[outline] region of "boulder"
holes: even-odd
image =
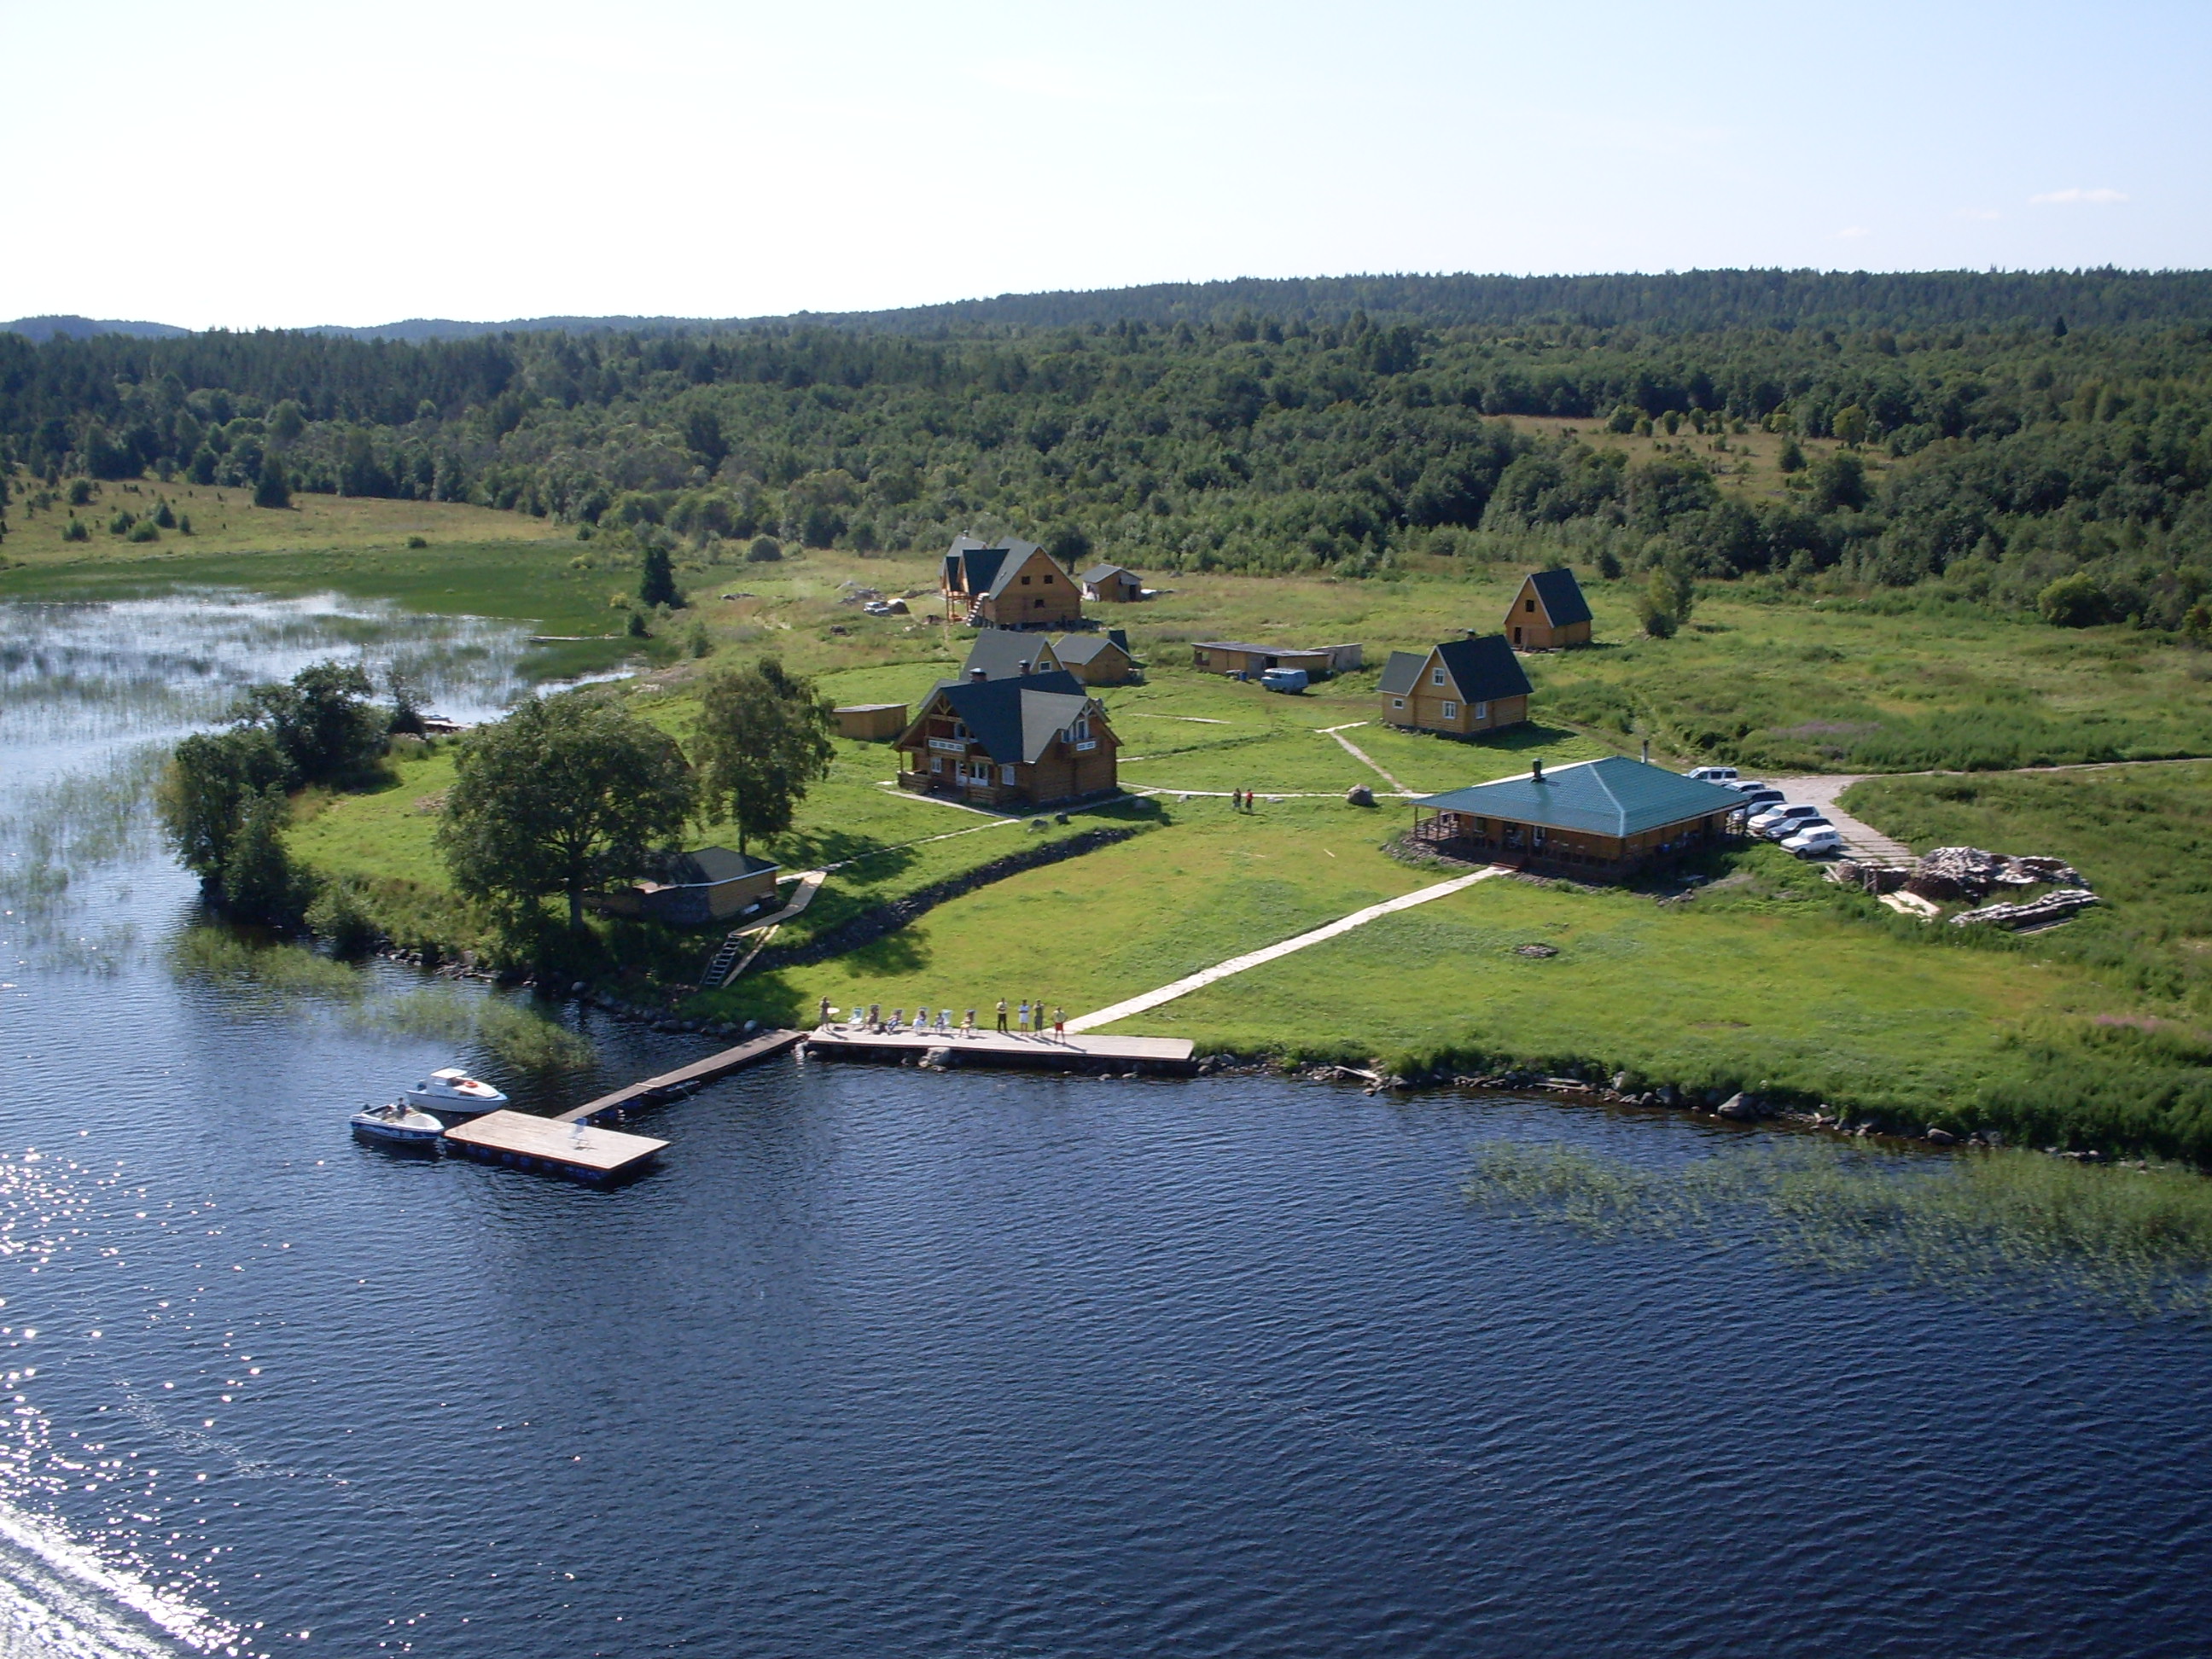
[[[1718,1115],[1735,1121],[1754,1121],[1765,1115],[1763,1106],[1755,1097],[1742,1092],[1736,1092],[1715,1109]]]
[[[1957,1144],[1958,1137],[1953,1133],[1940,1127],[1931,1127],[1925,1130],[1923,1138],[1930,1144],[1947,1146]]]
[[[1370,787],[1363,782],[1352,787],[1347,790],[1346,798],[1348,803],[1356,806],[1372,807],[1375,804],[1373,793]]]

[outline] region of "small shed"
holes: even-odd
[[[1089,600],[1106,602],[1133,602],[1141,600],[1144,592],[1141,578],[1134,572],[1111,562],[1102,562],[1079,573],[1078,580],[1082,584],[1084,598]]]
[[[1255,678],[1267,669],[1283,668],[1304,670],[1314,679],[1327,678],[1336,672],[1342,647],[1296,647],[1219,641],[1194,643],[1192,647],[1193,665],[1199,670],[1231,676],[1243,675]]]
[[[836,707],[833,712],[841,737],[862,741],[886,741],[900,736],[909,722],[908,707],[905,703],[872,703]]]
[[[1592,637],[1592,613],[1571,570],[1562,567],[1528,574],[1508,610],[1504,632],[1516,651],[1547,650],[1589,643]]]
[[[652,878],[611,890],[591,901],[595,908],[607,914],[656,921],[676,926],[702,926],[776,908],[776,878],[779,865],[726,848],[711,847],[662,858]]]

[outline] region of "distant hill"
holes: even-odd
[[[75,315],[49,315],[19,319],[0,325],[0,332],[13,332],[40,342],[56,337],[82,339],[104,335],[118,335],[149,338],[181,337],[191,332],[189,329],[154,322],[89,319]]]
[[[416,318],[374,325],[324,325],[292,331],[349,339],[419,343],[532,333],[681,335],[817,328],[908,336],[969,336],[1140,321],[1154,326],[1229,325],[1246,315],[1317,325],[1343,322],[1363,310],[1375,322],[1501,327],[1540,323],[1635,326],[1660,332],[1705,332],[1741,327],[1864,329],[2051,323],[2063,315],[2072,327],[2212,323],[2212,271],[2125,271],[2110,269],[2082,271],[1872,273],[1747,270],[1559,276],[1406,274],[1225,281],[1002,295],[903,308],[721,319],[660,316],[544,317],[487,322]],[[167,338],[190,331],[165,325],[56,316],[20,319],[4,327],[37,340],[107,334]]]

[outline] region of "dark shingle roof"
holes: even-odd
[[[1526,774],[1417,799],[1414,805],[1620,838],[1715,813],[1741,811],[1743,798],[1735,792],[1623,757],[1611,757],[1547,770],[1540,781]]]
[[[990,679],[1006,678],[1021,673],[1021,664],[1028,661],[1034,672],[1046,672],[1062,666],[1049,641],[1038,634],[991,629],[977,635],[958,678],[969,681],[977,669],[982,669]]]
[[[775,863],[722,847],[709,847],[669,857],[659,865],[659,882],[665,886],[714,885],[780,868]]]
[[[936,689],[994,761],[1002,763],[1036,761],[1057,733],[1081,715],[1092,701],[1085,689],[1073,675],[1063,671],[982,682],[945,682]]]
[[[1529,576],[1553,626],[1560,627],[1591,621],[1593,617],[1577,580],[1570,568],[1559,568],[1534,573]]]
[[[1134,577],[1136,573],[1119,565],[1109,562],[1103,562],[1080,573],[1078,580],[1083,583],[1094,586],[1123,576]]]
[[[1533,688],[1503,635],[1447,641],[1434,647],[1463,701],[1486,702],[1532,694]],[[1377,685],[1384,694],[1405,696],[1414,689],[1431,653],[1393,651]]]
[[[1064,665],[1090,662],[1110,648],[1120,650],[1125,657],[1129,653],[1125,633],[1117,629],[1104,634],[1073,635],[1061,639],[1054,647],[1055,654]]]
[[[1030,555],[1038,550],[1037,544],[1009,538],[988,547],[970,537],[957,536],[944,560],[945,584],[971,594],[996,593]]]

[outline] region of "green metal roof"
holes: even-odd
[[[1414,805],[1558,829],[1620,838],[1712,814],[1741,810],[1743,800],[1739,793],[1623,757],[1612,757],[1545,770],[1540,780],[1526,774],[1419,799]]]

